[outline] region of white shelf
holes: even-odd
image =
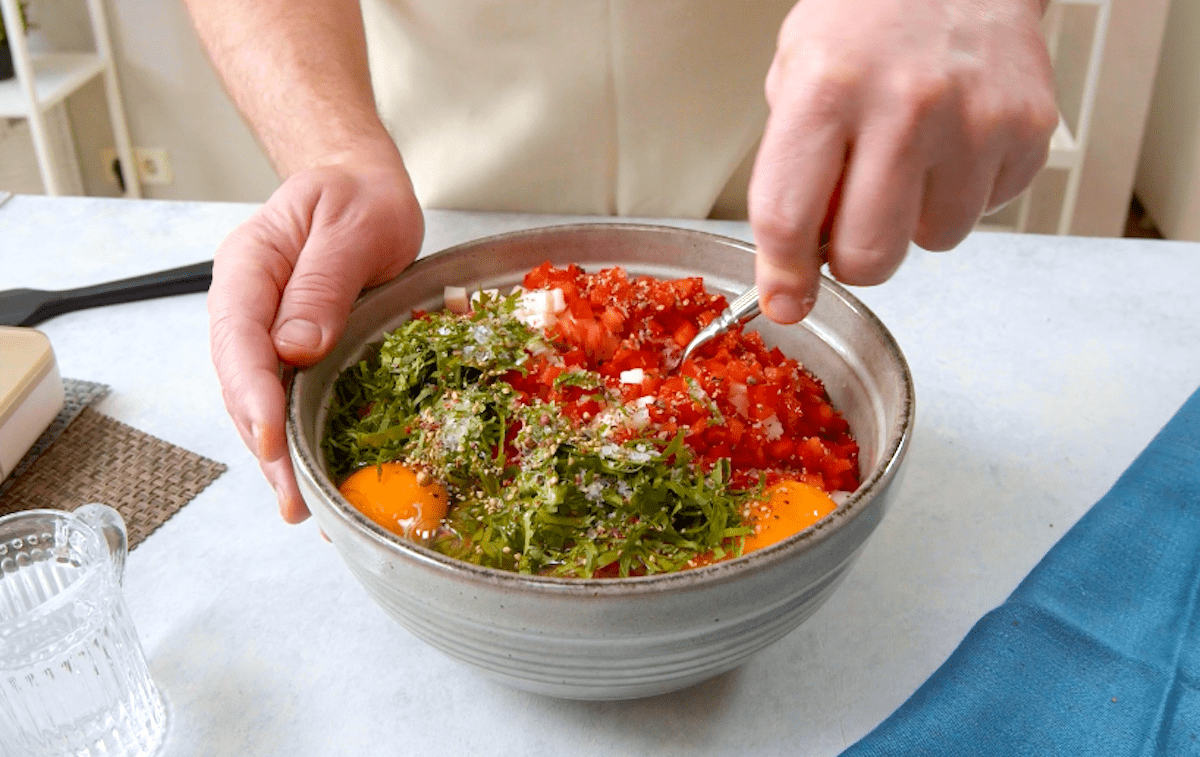
[[[1098,88],[1099,74],[1112,0],[1051,0],[1043,20],[1043,29],[1052,63],[1058,65],[1058,49],[1064,23],[1077,23],[1088,15],[1075,14],[1065,21],[1064,6],[1093,6],[1096,10],[1091,22],[1091,44],[1087,54],[1086,68],[1073,127],[1068,126],[1060,114],[1057,126],[1051,137],[1045,168],[1067,172],[1058,213],[1056,234],[1070,234],[1087,148],[1088,136]],[[1031,216],[1032,186],[1022,194],[1013,209],[984,219],[977,227],[986,230],[1009,230],[1023,232],[1028,229]]]
[[[26,36],[19,0],[0,0],[0,17],[5,21],[16,75],[13,80],[0,82],[0,118],[25,119],[28,123],[45,193],[52,196],[61,194],[58,162],[61,157],[51,144],[50,131],[47,119],[55,108],[61,117],[65,99],[96,77],[103,83],[117,155],[125,169],[125,197],[139,198],[141,190],[134,164],[132,146],[122,104],[103,0],[84,0],[92,30],[93,52],[31,52]],[[72,143],[67,151],[77,175],[78,169]],[[68,144],[72,140],[67,129]]]
[[[35,87],[38,105],[43,112],[56,105],[93,78],[103,74],[106,64],[96,53],[53,53],[29,56],[35,73]],[[30,115],[30,106],[19,79],[15,77],[0,83],[0,117],[26,117]]]
[[[1060,115],[1059,123],[1051,139],[1046,168],[1068,169],[1074,168],[1082,159],[1082,151],[1078,143]]]

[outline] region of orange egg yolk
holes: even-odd
[[[363,468],[353,473],[339,486],[339,490],[348,501],[378,525],[400,536],[415,540],[426,540],[432,537],[446,513],[449,498],[444,486],[425,475],[420,475],[402,464],[394,462]]]
[[[793,480],[784,480],[773,485],[765,491],[766,498],[752,506],[749,521],[755,532],[745,538],[743,553],[771,545],[799,532],[818,521],[836,508],[836,503],[823,491],[816,487]]]

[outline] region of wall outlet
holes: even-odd
[[[136,147],[134,151],[134,159],[137,164],[140,181],[145,184],[160,185],[167,185],[173,183],[173,174],[167,151],[162,148],[148,148]]]
[[[155,148],[133,147],[133,155],[137,168],[139,180],[142,184],[153,185],[167,185],[173,183],[173,173],[167,151],[162,148]],[[106,148],[101,151],[105,177],[109,184],[118,184],[117,156],[115,148]]]

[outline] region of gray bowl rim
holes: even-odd
[[[888,352],[900,370],[904,397],[899,416],[899,434],[890,434],[881,462],[856,491],[821,521],[773,545],[699,568],[651,575],[619,578],[578,578],[532,575],[481,566],[453,558],[390,533],[369,519],[343,498],[302,440],[297,386],[309,375],[306,369],[296,369],[287,391],[286,439],[294,469],[308,477],[326,499],[332,513],[396,558],[414,561],[425,568],[500,589],[546,594],[593,597],[641,595],[718,585],[769,568],[808,549],[860,515],[877,493],[885,490],[895,476],[910,446],[915,416],[915,390],[909,366],[894,336],[870,309],[836,281],[822,274],[820,296],[835,296],[859,313],[880,336]],[[755,254],[755,246],[742,240],[710,232],[658,224],[615,222],[588,222],[534,227],[477,238],[420,256],[395,278],[363,292],[351,310],[350,319],[363,303],[388,294],[409,275],[442,256],[535,235],[619,230],[634,233],[670,233],[720,243]]]

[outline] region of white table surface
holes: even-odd
[[[687,691],[641,701],[602,703],[560,701],[507,689],[452,661],[409,635],[373,604],[311,522],[293,528],[279,520],[273,495],[224,412],[207,348],[204,296],[188,295],[63,315],[44,323],[64,376],[112,385],[98,410],[150,434],[228,465],[230,469],[131,554],[124,588],[154,675],[169,703],[172,724],[165,755],[489,754],[650,755],[834,755],[878,724],[936,669],[983,613],[998,605],[1075,520],[1098,499],[1200,382],[1200,245],[1146,240],[1111,240],[976,233],[948,255],[914,251],[889,284],[855,291],[890,327],[910,362],[916,385],[918,418],[904,483],[893,507],[841,588],[809,621],[738,669]],[[17,196],[0,208],[0,287],[68,288],[209,259],[222,237],[254,210],[248,205]],[[430,212],[425,252],[489,233],[566,220],[513,215]],[[748,239],[745,224],[693,222],[686,224]]]

